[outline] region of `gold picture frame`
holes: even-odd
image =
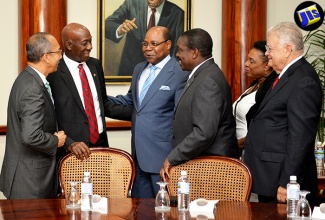
[[[123,7],[128,3],[129,4],[133,3],[137,4],[142,1],[145,1],[145,3],[141,3],[147,5],[146,0],[98,0],[98,51],[99,55],[98,56],[102,63],[105,75],[105,82],[108,84],[119,84],[130,83],[132,79],[132,71],[136,64],[129,65],[129,63],[122,63],[121,60],[123,50],[126,36],[121,37],[118,43],[113,40],[107,38],[108,34],[105,36],[106,30],[106,26],[105,22],[106,18],[112,15]],[[191,28],[191,10],[192,0],[169,0],[167,5],[176,5],[184,11],[184,30],[187,30]],[[139,49],[133,57],[140,57],[141,48],[139,43],[139,48],[130,51],[132,51]],[[131,70],[125,71],[121,71],[121,67],[127,66]],[[166,0],[164,7],[165,9],[167,0]],[[176,41],[172,43],[176,45]],[[116,33],[116,26],[115,31]]]

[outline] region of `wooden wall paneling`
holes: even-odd
[[[51,34],[56,38],[60,45],[63,50],[61,39],[61,31],[67,23],[67,0],[19,0],[19,37],[20,35],[19,44],[19,65],[20,63],[19,69],[20,71],[24,69],[27,64],[26,53],[25,46],[29,37],[33,34],[37,32],[47,32]]]
[[[222,69],[232,89],[232,97],[234,102],[247,88],[252,80],[247,78],[244,69],[244,64],[248,53],[253,45],[254,42],[258,40],[266,40],[266,0],[223,0],[222,3]]]

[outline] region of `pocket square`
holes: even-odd
[[[159,90],[170,90],[169,86],[166,86],[162,85]]]

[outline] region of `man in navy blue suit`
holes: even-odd
[[[175,58],[170,56],[170,50],[172,45],[170,33],[168,29],[160,26],[150,28],[142,44],[142,51],[147,61],[137,64],[133,72],[131,85],[128,92],[125,96],[109,97],[111,101],[129,106],[133,104],[134,108],[132,118],[132,155],[136,162],[137,173],[135,183],[132,192],[132,197],[139,198],[154,198],[159,190],[159,186],[155,183],[160,181],[160,177],[159,172],[164,160],[172,149],[172,140],[173,138],[172,125],[174,110],[188,77],[189,73],[181,70],[180,66]],[[156,69],[154,72],[154,80],[144,96],[142,91],[146,86],[146,80],[150,75],[150,70],[153,65]],[[139,97],[144,97],[140,103]]]
[[[155,22],[152,26],[163,26],[169,29],[171,36],[171,41],[176,42],[180,35],[180,34],[184,32],[184,11],[176,5],[168,1],[162,0],[125,0],[124,2],[113,14],[106,18],[105,23],[105,37],[115,43],[119,43],[125,34],[126,35],[125,44],[123,48],[118,73],[118,75],[125,75],[129,76],[131,75],[136,64],[145,61],[145,60],[141,53],[141,43],[145,36],[147,31],[152,9],[155,9]],[[171,53],[175,55],[176,49],[176,44],[171,46]]]

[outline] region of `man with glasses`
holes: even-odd
[[[58,159],[69,152],[72,152],[79,160],[88,159],[90,152],[89,147],[99,146],[108,147],[108,143],[106,129],[105,117],[111,117],[118,119],[130,120],[130,116],[132,113],[132,108],[126,107],[122,105],[117,105],[108,101],[104,79],[104,75],[100,60],[90,57],[90,53],[92,49],[92,37],[89,31],[85,26],[75,23],[70,23],[63,28],[62,33],[62,38],[64,49],[64,54],[58,66],[58,70],[48,77],[52,90],[54,101],[56,114],[58,121],[58,127],[66,132],[67,139],[62,149],[58,154]],[[119,113],[126,108],[125,115]],[[120,114],[116,118],[115,113]]]
[[[250,169],[254,178],[252,192],[258,194],[259,202],[286,202],[287,196],[286,186],[291,175],[297,176],[297,181],[300,185],[300,189],[311,191],[307,197],[313,206],[317,192],[317,177],[314,150],[317,128],[320,116],[322,97],[322,89],[319,78],[315,70],[303,57],[304,46],[302,33],[298,26],[291,22],[283,22],[271,28],[268,32],[267,37],[266,55],[269,60],[268,64],[279,74],[277,82],[273,83],[273,88],[270,89],[250,123],[245,145],[245,156],[244,161]]]
[[[47,76],[56,70],[61,56],[60,46],[54,36],[43,32],[39,32],[30,37],[26,45],[26,50],[28,65],[18,76],[11,90],[8,105],[7,132],[5,153],[0,178],[0,189],[8,199],[20,199],[53,198],[57,196],[57,192],[58,184],[56,176],[56,156],[57,150],[65,144],[66,137],[65,132],[57,130],[55,112],[50,88],[46,79]]]
[[[126,96],[108,97],[112,100],[125,105],[134,106],[132,118],[132,139],[131,143],[132,149],[132,155],[136,163],[136,176],[135,183],[132,190],[132,197],[139,198],[154,198],[159,190],[159,186],[155,183],[160,181],[160,177],[159,172],[165,158],[172,149],[173,134],[172,129],[173,112],[186,82],[189,73],[181,70],[180,66],[175,58],[170,56],[170,51],[172,44],[169,31],[166,27],[156,26],[148,30],[144,40],[141,44],[143,54],[147,61],[138,64],[133,71],[131,86]]]

